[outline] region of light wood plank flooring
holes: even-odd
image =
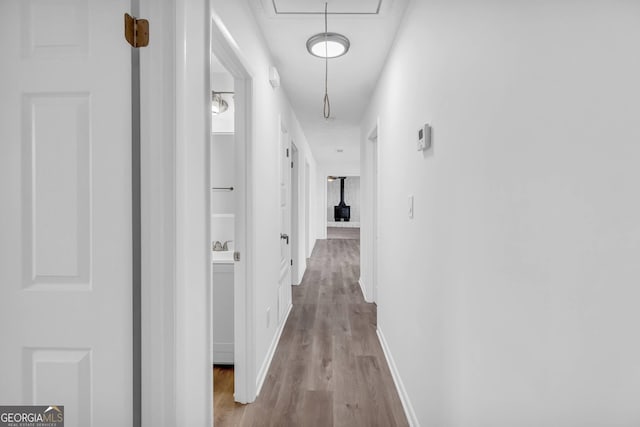
[[[327,239],[360,239],[360,228],[356,227],[355,228],[347,227],[327,227]]]
[[[301,286],[293,287],[293,307],[260,395],[254,403],[247,405],[234,404],[232,394],[232,370],[218,367],[214,368],[214,411],[216,427],[233,426],[272,426],[365,427],[382,426],[387,427],[408,425],[388,367],[376,335],[376,305],[365,303],[357,281],[359,277],[359,240],[355,239],[318,240]]]

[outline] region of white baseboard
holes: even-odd
[[[306,274],[307,264],[306,259],[305,257],[305,261],[298,270],[298,276],[300,276],[296,278],[296,283],[291,284],[294,286],[298,286],[301,284],[304,277],[305,272]]]
[[[370,303],[373,301],[369,298],[367,291],[366,293],[366,288],[363,283],[361,277],[360,279],[359,277],[358,282],[359,285],[364,298],[365,302]]]
[[[293,306],[290,304],[286,314],[277,331],[272,341],[267,354],[262,365],[257,377],[256,382],[256,397],[259,396],[260,392],[265,380],[268,371],[275,353],[275,351],[280,340],[285,325],[287,321]]]
[[[328,221],[327,223],[327,227],[350,228],[360,228],[360,222],[342,222]]]
[[[394,383],[398,392],[402,405],[409,423],[410,427],[419,427],[419,423],[416,415],[397,368],[383,333],[379,326],[377,328],[377,334],[386,359],[390,369]]]

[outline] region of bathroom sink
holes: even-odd
[[[232,263],[234,262],[233,257],[233,251],[212,251],[212,262],[215,263]]]

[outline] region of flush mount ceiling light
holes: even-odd
[[[338,33],[319,33],[309,38],[306,45],[309,53],[317,57],[324,58],[335,58],[346,54],[350,46],[350,40],[345,36]]]
[[[229,92],[218,92],[212,91],[212,114],[216,115],[224,113],[229,107],[228,102],[223,99],[222,95],[226,93],[231,93]]]
[[[329,58],[335,58],[346,54],[349,49],[350,45],[348,38],[341,34],[328,32],[328,3],[325,2],[324,21],[325,25],[324,32],[315,35],[308,39],[307,44],[307,50],[314,56],[325,59],[325,90],[323,102],[323,116],[327,121],[330,117],[331,111],[328,90],[328,62]]]

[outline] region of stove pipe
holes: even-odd
[[[341,221],[350,222],[350,206],[346,205],[344,198],[344,182],[347,177],[339,177],[340,181],[340,203],[334,207],[334,220],[337,222]]]

